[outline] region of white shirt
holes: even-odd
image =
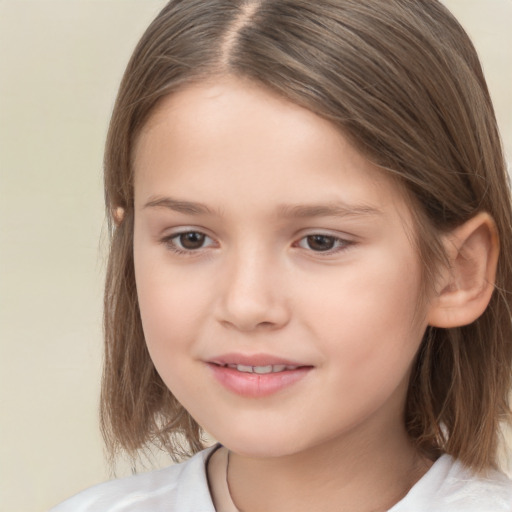
[[[186,462],[168,467],[164,469],[116,480],[95,486],[80,493],[53,508],[50,512],[232,512],[237,510],[229,497],[229,492],[226,481],[223,494],[228,497],[228,502],[224,505],[225,509],[216,511],[212,502],[206,474],[206,460],[216,447],[212,447],[197,454]],[[512,512],[512,482],[504,475],[496,471],[490,472],[485,478],[477,476],[448,455],[443,455],[435,462],[427,473],[417,482],[403,499],[391,508],[388,512]]]

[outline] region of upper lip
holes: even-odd
[[[223,366],[226,365],[240,365],[256,367],[257,366],[268,366],[281,365],[297,367],[310,366],[310,365],[302,363],[292,360],[268,354],[243,354],[231,353],[221,355],[208,360],[207,362]]]

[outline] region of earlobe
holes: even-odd
[[[485,212],[481,212],[448,234],[445,238],[444,243],[449,262],[449,267],[441,272],[440,282],[435,295],[431,301],[428,315],[429,325],[444,328],[458,327],[472,323],[484,312],[491,298],[494,288],[499,250],[499,239],[494,221],[490,215]]]
[[[118,226],[119,226],[122,222],[124,218],[125,212],[124,208],[120,207],[117,207],[112,209],[112,216],[117,227]]]

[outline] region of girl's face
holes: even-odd
[[[396,185],[361,156],[330,123],[250,82],[227,78],[189,87],[167,98],[152,116],[138,140],[135,155],[135,221],[134,248],[137,289],[144,330],[151,357],[165,384],[201,426],[234,452],[256,456],[277,456],[301,452],[329,441],[347,441],[363,434],[379,443],[392,432],[403,432],[403,410],[410,368],[427,324],[427,306],[422,307],[420,261],[413,244],[411,214]]]

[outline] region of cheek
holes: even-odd
[[[147,347],[155,368],[167,386],[181,403],[187,404],[196,399],[195,384],[190,381],[195,365],[194,352],[196,340],[200,338],[202,321],[200,312],[203,308],[199,302],[205,300],[204,294],[198,294],[193,282],[184,283],[170,272],[164,272],[153,264],[145,264],[142,256],[135,265],[138,297],[143,329]]]
[[[378,258],[364,262],[360,269],[357,265],[338,280],[326,282],[324,287],[318,288],[313,297],[309,296],[309,318],[314,318],[314,324],[319,331],[316,336],[325,343],[324,350],[336,364],[345,368],[347,382],[360,382],[361,387],[379,378],[406,373],[419,347],[425,327],[424,312],[418,309],[421,289],[421,278],[419,263],[415,258],[406,254],[397,258],[396,251],[388,258],[381,252]]]
[[[160,354],[164,359],[166,353],[179,354],[180,347],[186,344],[194,335],[194,330],[199,329],[201,314],[210,298],[204,289],[201,294],[202,278],[199,272],[184,279],[182,271],[178,268],[169,265],[167,256],[161,247],[151,248],[146,247],[140,248],[135,237],[134,262],[138,301],[146,341],[151,354],[155,360]],[[156,360],[155,365],[159,366]]]

